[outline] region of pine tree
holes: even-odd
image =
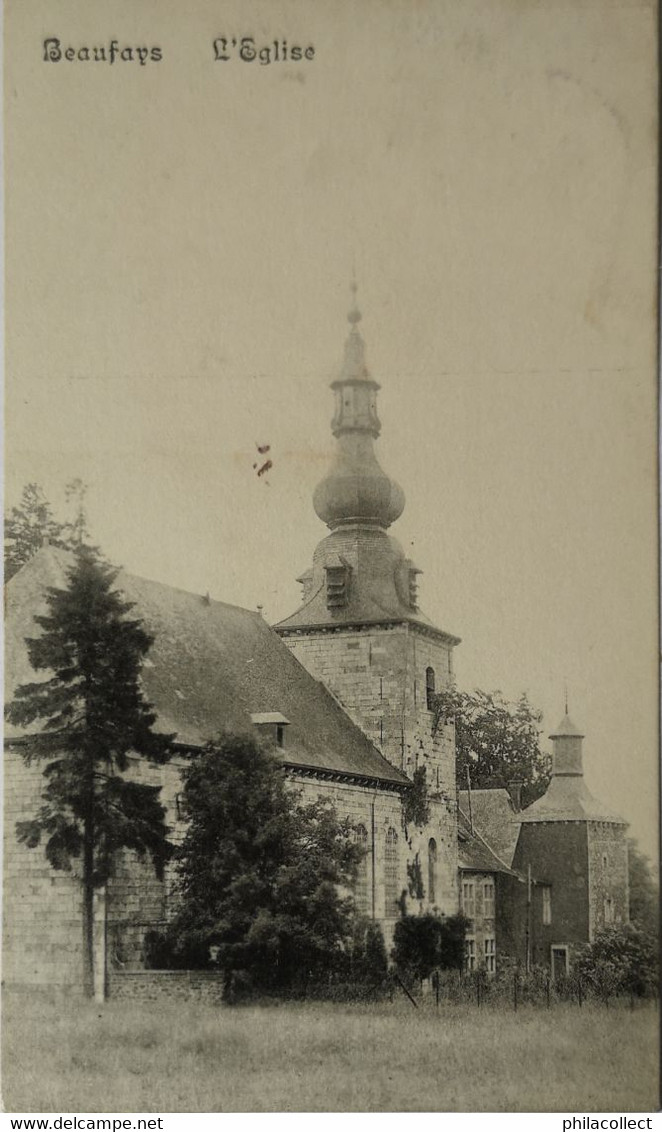
[[[322,801],[302,806],[285,781],[283,768],[274,755],[249,737],[226,736],[194,758],[183,774],[188,830],[178,854],[180,912],[170,932],[175,953],[185,965],[206,965],[211,947],[226,976],[228,992],[240,979],[262,989],[285,989],[304,985],[328,973],[346,949],[352,934],[354,903],[350,894],[362,850],[353,842],[351,824],[339,821],[333,807]]]
[[[5,581],[9,580],[32,556],[47,540],[54,545],[69,548],[73,547],[72,533],[68,525],[59,523],[54,519],[51,507],[38,483],[31,482],[24,487],[19,504],[10,510],[5,520],[4,530],[5,550]]]
[[[153,640],[138,621],[127,617],[132,607],[113,587],[118,571],[103,562],[92,548],[78,546],[65,588],[49,588],[47,595],[48,613],[34,618],[43,633],[26,641],[33,669],[52,673],[45,680],[20,686],[5,711],[9,721],[26,729],[37,723],[41,729],[29,734],[23,749],[24,762],[45,761],[42,806],[31,820],[16,823],[18,840],[35,848],[45,836],[45,854],[54,869],[71,871],[73,859],[82,860],[84,968],[85,993],[93,993],[93,892],[110,878],[115,853],[123,848],[150,855],[159,877],[170,854],[164,808],[158,798],[160,788],[131,782],[124,777],[130,751],[163,763],[171,756],[171,737],[153,731],[156,716],[144,696],[139,682],[141,663]]]

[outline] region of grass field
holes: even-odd
[[[59,1007],[8,995],[3,1008],[3,1103],[7,1111],[105,1112],[368,1111],[650,1111],[658,1106],[658,1015],[654,1007],[557,1006],[551,1010],[529,1007],[515,1013],[484,1008],[422,1006],[417,1012],[405,1001],[366,1006],[304,1004],[229,1009],[183,1004],[69,1003]]]

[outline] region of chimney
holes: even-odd
[[[506,788],[510,798],[513,810],[518,813],[521,809],[521,795],[524,782],[518,779],[514,779],[506,784]]]

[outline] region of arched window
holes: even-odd
[[[426,701],[428,710],[433,710],[433,701],[435,693],[435,673],[433,667],[426,667]]]
[[[364,851],[358,867],[355,889],[355,898],[357,909],[360,913],[366,915],[370,912],[369,897],[368,866],[368,834],[364,825],[360,824],[355,827],[354,834],[354,839],[357,845]]]
[[[386,834],[384,858],[385,914],[387,918],[393,918],[397,916],[399,911],[398,902],[399,897],[398,884],[398,865],[397,834],[393,827],[389,827]]]
[[[436,876],[437,848],[436,839],[430,838],[428,845],[428,900],[430,904],[434,904],[436,897]]]

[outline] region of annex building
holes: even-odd
[[[142,781],[161,785],[174,840],[181,836],[186,818],[179,803],[181,762],[222,731],[253,732],[272,743],[293,783],[310,799],[330,798],[341,816],[350,816],[365,852],[355,894],[359,909],[382,926],[388,947],[405,892],[409,911],[465,912],[470,921],[465,966],[494,972],[502,955],[551,966],[555,973],[568,968],[573,945],[589,940],[601,925],[628,919],[626,824],[590,796],[583,780],[581,734],[566,716],[554,735],[553,778],[545,796],[521,812],[514,790],[456,792],[454,725],[436,726],[431,697],[453,681],[453,652],[460,638],[431,622],[419,606],[418,579],[421,572],[389,532],[406,505],[403,491],[381,468],[374,450],[381,429],[377,411],[378,384],[368,372],[358,310],[354,301],[341,369],[334,383],[336,456],[314,494],[314,508],[329,531],[314,551],[311,565],[299,578],[303,590],[299,609],[272,628],[256,613],[121,572],[117,583],[154,639],[141,679],[162,731],[175,734],[180,756],[162,768],[135,757],[131,773]],[[81,891],[76,875],[52,871],[41,848],[29,849],[15,840],[15,824],[36,812],[42,787],[42,769],[22,759],[26,735],[7,727],[4,781],[4,891],[3,980],[8,987],[79,986],[82,943]],[[171,878],[159,883],[148,867],[124,853],[108,888],[97,896],[96,914],[98,989],[101,994],[112,968],[140,969],[146,932],[164,926],[174,909]],[[44,545],[6,586],[6,700],[18,685],[39,678],[30,668],[25,640],[38,632],[33,618],[43,612],[46,589],[66,584],[68,552]],[[416,770],[425,767],[430,816],[424,825],[406,824],[404,802]],[[414,864],[423,880],[423,895],[409,896],[409,880]]]

